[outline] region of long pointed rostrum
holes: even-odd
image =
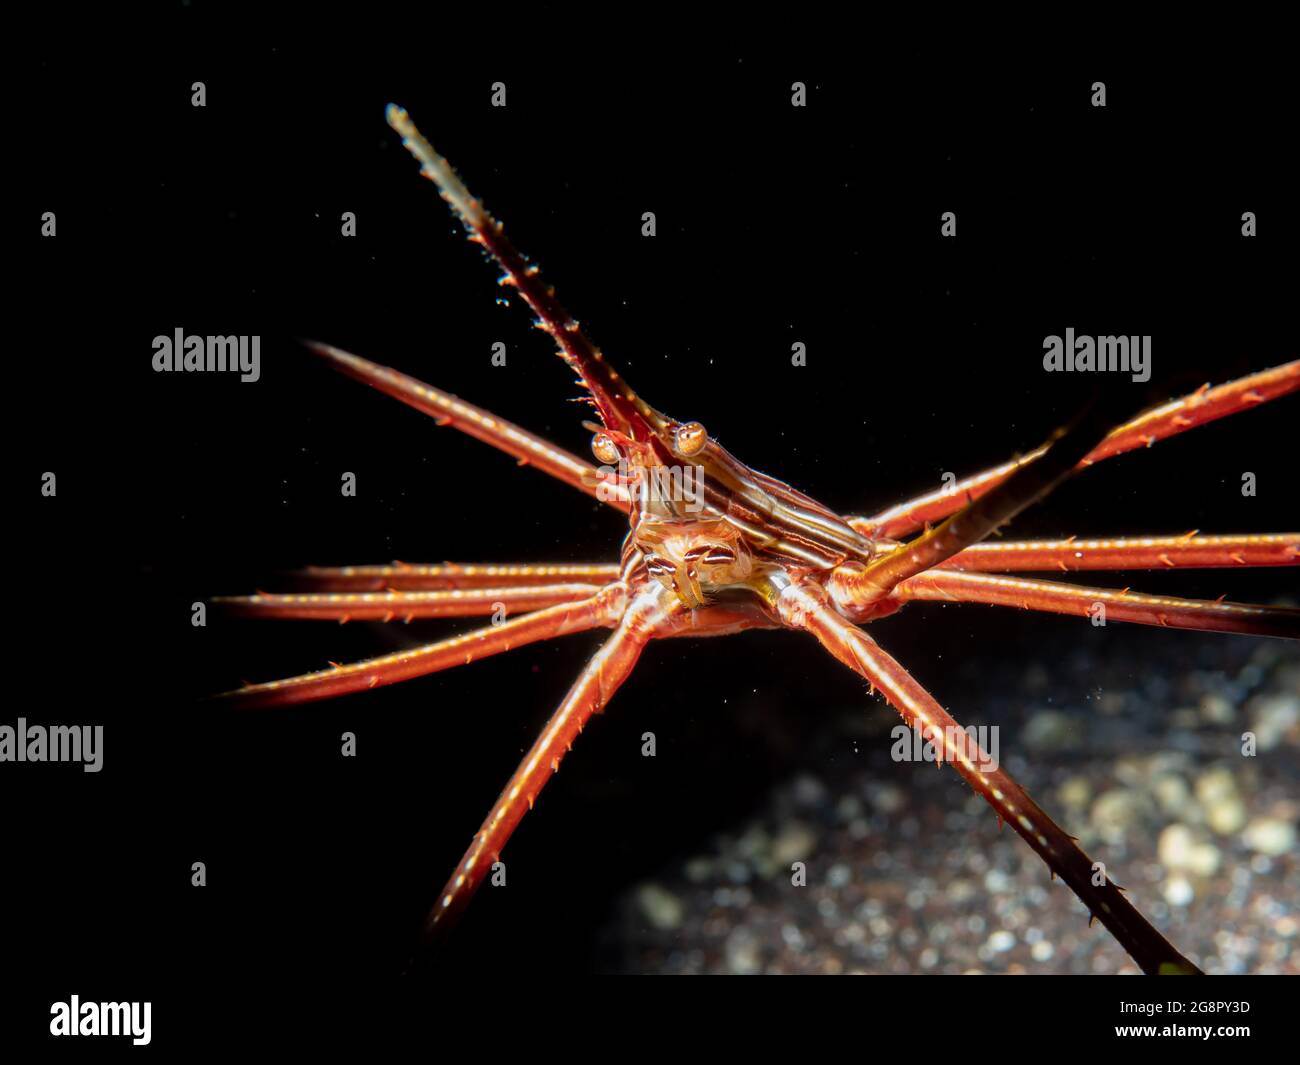
[[[443,199],[452,207],[468,231],[471,240],[482,245],[503,271],[501,283],[514,287],[537,316],[537,325],[555,339],[561,354],[588,389],[606,427],[643,442],[651,441],[663,418],[636,395],[582,331],[577,321],[560,305],[551,288],[539,279],[537,267],[526,260],[505,236],[504,227],[470,193],[451,166],[420,133],[404,109],[390,104],[386,112],[389,125],[402,136],[404,145],[421,164],[421,173],[435,182]]]

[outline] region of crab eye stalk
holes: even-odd
[[[607,465],[615,465],[619,460],[620,454],[613,440],[606,433],[598,432],[593,437],[591,443],[591,449],[597,460]]]
[[[694,421],[677,427],[675,435],[675,449],[678,454],[687,457],[695,455],[702,449],[708,438],[707,431],[701,423]]]

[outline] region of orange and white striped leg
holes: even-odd
[[[1158,407],[1116,428],[1078,463],[1081,467],[1171,437],[1187,430],[1300,390],[1300,361],[1294,361],[1211,388],[1207,387]],[[1040,457],[1046,449],[1040,448],[1022,457],[959,481],[948,487],[906,501],[870,517],[853,517],[847,520],[857,531],[874,538],[899,538],[945,518],[1006,480],[1013,472]]]
[[[619,579],[620,567],[615,563],[513,564],[503,563],[474,563],[412,564],[395,562],[391,564],[338,567],[308,567],[287,575],[295,584],[319,591],[432,591],[568,584],[592,584],[602,586]]]
[[[384,621],[488,615],[502,609],[507,615],[528,612],[564,603],[588,599],[600,592],[600,586],[585,584],[545,584],[531,586],[460,589],[432,591],[259,594],[239,597],[214,597],[213,603],[226,611],[239,616],[268,619],[333,620],[341,623],[353,620]]]
[[[1182,536],[1080,540],[1075,538],[1038,541],[984,542],[972,546],[939,564],[939,568],[976,572],[1077,571],[1098,570],[1268,567],[1300,565],[1300,532],[1273,534],[1221,536],[1199,536],[1192,532]]]
[[[792,584],[779,591],[776,602],[778,613],[788,626],[811,633],[836,658],[862,676],[898,710],[904,721],[943,752],[943,757],[1045,861],[1054,874],[1059,875],[1147,973],[1196,973],[1196,969],[1132,906],[1109,877],[1096,887],[1094,863],[1071,838],[1026,794],[1007,772],[994,764],[926,690],[901,665],[879,647],[874,640],[834,611],[817,588]]]
[[[978,543],[1041,498],[1072,473],[1102,434],[1104,408],[1093,406],[1068,427],[1058,430],[1031,461],[1022,462],[1011,474],[980,497],[969,500],[941,523],[909,542],[888,548],[878,540],[881,553],[869,563],[841,565],[832,576],[831,591],[837,602],[848,600],[863,603],[883,599],[902,581],[926,571]]]
[[[446,929],[473,896],[527,810],[531,809],[538,795],[591,716],[602,710],[632,670],[647,641],[668,631],[672,609],[661,586],[652,583],[631,601],[611,637],[591,659],[501,793],[438,898],[425,924],[426,939]]]
[[[323,700],[423,676],[462,665],[538,641],[616,624],[623,614],[627,596],[625,587],[620,584],[604,588],[598,595],[577,602],[561,604],[423,646],[291,678],[251,685],[215,697],[238,709],[261,709]]]
[[[1081,616],[1102,616],[1107,621],[1122,621],[1157,626],[1294,639],[1300,638],[1300,609],[1140,594],[1129,591],[1084,587],[1013,576],[935,570],[908,579],[895,588],[892,596],[901,599],[980,603]],[[1097,613],[1099,604],[1104,610],[1104,616]]]
[[[565,450],[518,426],[408,375],[322,343],[307,341],[306,346],[340,371],[434,417],[439,425],[451,426],[516,458],[519,465],[530,465],[623,511],[630,506],[626,488],[613,479],[605,480],[594,467]]]

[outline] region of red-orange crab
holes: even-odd
[[[489,873],[508,839],[590,717],[607,704],[652,638],[729,634],[756,627],[802,629],[870,683],[1059,875],[1147,972],[1195,972],[1196,968],[1160,935],[1079,847],[892,657],[858,626],[916,599],[983,603],[1086,616],[1101,608],[1115,621],[1289,638],[1300,638],[1300,610],[1139,594],[1015,576],[1025,571],[1300,565],[1300,533],[987,543],[985,538],[1072,473],[1086,466],[1300,389],[1300,361],[1176,399],[1113,429],[1087,415],[1030,454],[869,517],[843,517],[779,480],[753,471],[725,451],[698,422],[680,423],[646,404],[593,345],[493,219],[399,108],[389,107],[388,120],[476,241],[493,258],[577,374],[601,420],[591,445],[601,470],[500,418],[403,374],[323,344],[309,346],[334,367],[629,514],[630,529],[617,564],[390,565],[307,569],[314,591],[223,599],[226,607],[254,617],[384,620],[511,613],[506,621],[418,648],[292,678],[244,687],[224,697],[240,707],[278,706],[333,697],[443,670],[538,640],[603,626],[614,632],[588,664],[505,788],[431,909],[425,932],[445,930]]]

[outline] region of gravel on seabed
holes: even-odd
[[[991,809],[949,769],[892,763],[889,730],[900,720],[886,707],[859,705],[834,716],[832,740],[851,754],[787,780],[749,821],[668,867],[622,899],[606,938],[611,970],[675,973],[1134,973],[1137,966],[1099,923],[1089,927],[1087,909],[1010,828],[999,829]],[[1181,633],[1151,633],[1139,665],[1078,648],[1048,663],[993,663],[984,677],[986,721],[1001,725],[999,757],[1012,774],[1120,885],[1143,913],[1183,952],[1209,973],[1300,973],[1300,656],[1291,642]],[[1242,755],[1243,732],[1254,733],[1255,757]],[[791,883],[798,861],[806,867],[806,886]]]

